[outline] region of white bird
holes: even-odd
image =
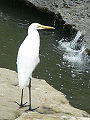
[[[36,23],[32,23],[28,28],[28,34],[23,42],[19,48],[17,58],[17,67],[18,75],[19,85],[22,90],[21,100],[21,104],[16,103],[21,107],[25,106],[26,102],[24,105],[23,102],[23,90],[27,84],[28,87],[29,85],[29,110],[31,111],[37,109],[38,107],[34,109],[31,109],[31,85],[32,73],[40,61],[39,56],[40,42],[40,38],[38,30],[41,29],[54,29],[54,27],[46,26]]]

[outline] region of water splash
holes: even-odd
[[[89,59],[89,58],[85,50],[85,47],[82,41],[82,35],[80,31],[78,31],[75,37],[72,41],[68,42],[64,42],[66,41],[63,39],[59,41],[59,46],[58,47],[59,49],[64,51],[63,54],[63,58],[64,60],[69,62],[70,63],[74,66],[76,66],[80,68],[81,69],[86,68],[86,65],[90,62]]]
[[[74,40],[71,41],[70,46],[72,49],[76,49],[77,48],[77,44],[80,37],[81,37],[81,33],[82,32],[78,31],[74,39]]]

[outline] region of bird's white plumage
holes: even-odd
[[[18,75],[19,85],[22,90],[27,84],[28,86],[30,78],[32,78],[32,73],[39,62],[40,61],[39,58],[39,54],[40,40],[38,30],[37,32],[38,26],[41,26],[37,23],[34,23],[30,25],[28,29],[28,34],[27,36],[21,45],[18,51],[17,62]]]
[[[18,51],[17,62],[18,75],[19,85],[22,90],[27,84],[28,86],[30,79],[31,77],[32,79],[32,73],[39,62],[40,61],[39,56],[39,55],[40,39],[39,34],[37,30],[40,29],[54,29],[54,27],[46,26],[36,23],[32,23],[29,27],[28,30],[28,34],[23,42],[20,47]]]
[[[32,73],[39,62],[40,61],[39,56],[39,55],[40,39],[39,34],[37,30],[40,29],[54,29],[54,27],[47,26],[41,25],[37,23],[33,23],[29,26],[28,30],[28,34],[23,42],[19,48],[18,52],[17,61],[17,65],[18,75],[19,85],[22,90],[21,99],[21,103],[20,105],[16,102],[20,107],[22,107],[27,103],[23,104],[23,88],[27,85],[29,85],[29,110],[32,111],[38,108],[40,107],[35,108],[35,109],[31,109],[31,83]]]

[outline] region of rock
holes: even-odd
[[[23,120],[23,116],[24,117],[26,117],[24,120],[30,120],[31,117],[31,120],[39,119],[44,118],[41,120],[56,120],[60,119],[63,120],[62,116],[71,117],[82,117],[84,116],[89,117],[89,116],[86,112],[75,108],[70,105],[68,100],[66,98],[64,94],[59,91],[56,90],[48,84],[47,84],[45,80],[37,79],[33,78],[32,81],[32,108],[34,108],[38,106],[40,106],[41,107],[36,110],[38,112],[33,112],[23,113],[29,108],[27,107],[22,108],[24,109],[19,109],[19,107],[16,103],[15,101],[18,101],[16,102],[20,103],[20,98],[21,94],[19,86],[18,87],[17,73],[13,71],[7,69],[1,68],[0,71],[0,119],[3,120],[7,119],[8,120],[15,120],[13,119],[17,118],[17,120]],[[28,87],[26,87],[24,91],[24,102],[28,102]],[[22,115],[20,118],[19,116],[22,114]]]
[[[20,97],[19,98],[20,92],[17,85],[18,84],[17,81],[17,73],[13,71],[2,68],[0,68],[0,119],[3,120],[7,119],[8,120],[14,119],[16,117],[16,113],[15,113],[18,109],[18,107],[14,101],[18,100]],[[18,113],[19,115],[19,112]]]
[[[36,112],[27,112],[29,113],[24,113],[18,118],[15,120],[90,120],[90,118],[86,117],[73,117],[67,116],[63,115],[65,116],[54,114],[39,114]]]
[[[90,0],[76,0],[78,1],[74,0],[55,0],[57,1],[53,0],[43,0],[45,1],[41,0],[25,0],[28,1],[38,8],[46,12],[51,12],[51,13],[56,15],[54,15],[61,23],[61,21],[65,21],[65,24],[69,24],[77,30],[81,31],[81,32],[84,36],[84,42],[86,46],[86,49],[89,50],[90,50],[90,41],[89,43],[90,39]]]

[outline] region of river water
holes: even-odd
[[[82,109],[86,111],[90,114],[90,59],[88,55],[87,55],[85,51],[85,47],[82,43],[82,42],[81,32],[79,30],[76,34],[67,35],[62,25],[60,27],[56,26],[56,30],[46,30],[40,31],[41,42],[40,51],[40,63],[33,74],[33,77],[44,79],[52,86],[56,89],[64,93],[71,104],[72,105],[77,108]],[[38,11],[34,8],[32,7],[28,7],[28,3],[26,6],[24,3],[15,1],[16,0],[9,0],[5,1],[1,0],[0,3],[0,67],[16,70],[16,62],[17,52],[20,45],[24,39],[27,34],[27,29],[30,24],[34,22],[37,22],[46,25],[54,26],[55,24],[55,19],[51,16],[45,13],[42,13]],[[68,42],[67,41],[68,37],[72,41]]]

